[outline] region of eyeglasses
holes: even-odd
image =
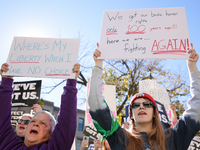
[[[154,106],[154,104],[152,102],[148,101],[141,103],[137,102],[133,102],[131,105],[132,110],[133,109],[136,109],[140,107],[141,104],[143,104],[143,107],[146,108],[150,108]]]
[[[20,119],[18,120],[18,124],[21,124],[23,121],[25,125],[29,125],[27,124],[31,121],[30,120],[26,120]]]

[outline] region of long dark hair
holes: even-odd
[[[166,150],[166,140],[165,133],[163,127],[159,118],[159,112],[157,110],[156,106],[153,107],[154,111],[154,115],[153,120],[152,129],[148,134],[147,132],[147,137],[150,145],[152,148],[157,149]],[[141,137],[140,131],[136,128],[134,119],[132,119],[131,127],[130,126],[129,132],[125,132],[126,135],[128,140],[127,149],[128,150],[144,150],[144,142]],[[130,113],[131,115],[130,117],[132,118],[132,113]]]

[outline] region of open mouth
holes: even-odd
[[[37,135],[38,133],[38,131],[32,129],[30,132],[30,134],[32,134]]]
[[[22,126],[20,127],[19,128],[19,129],[24,130],[26,128]]]
[[[139,112],[138,115],[147,115],[147,113],[143,112]]]

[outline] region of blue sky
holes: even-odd
[[[53,38],[77,38],[80,32],[84,36],[84,40],[89,41],[91,45],[95,45],[99,40],[100,36],[103,12],[105,10],[118,10],[133,9],[156,8],[179,7],[185,7],[187,17],[188,25],[190,36],[190,40],[193,44],[197,52],[199,52],[200,46],[200,42],[199,38],[200,30],[199,26],[200,22],[199,12],[200,0],[142,0],[138,1],[134,0],[103,0],[99,1],[85,0],[86,1],[78,0],[69,1],[59,0],[54,1],[52,0],[36,0],[32,1],[28,0],[0,0],[0,43],[1,49],[0,60],[0,64],[5,63],[8,55],[12,40],[14,36],[42,37]],[[54,105],[59,106],[60,104],[60,96],[62,92],[62,88],[57,88],[55,91],[48,95],[42,95],[41,97],[47,100],[54,102]],[[181,66],[187,73],[187,71],[185,60],[168,60],[168,64],[164,67],[174,70],[178,70]],[[43,84],[52,83],[56,83],[60,80],[53,80],[49,79],[47,80],[43,80]],[[31,80],[28,78],[14,78],[18,81]],[[84,109],[84,105],[78,105],[78,108]],[[200,69],[200,60],[197,65]],[[172,64],[176,63],[176,65]]]

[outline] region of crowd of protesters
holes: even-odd
[[[200,129],[200,72],[199,72],[196,64],[199,58],[199,56],[191,44],[191,48],[189,51],[190,57],[187,61],[187,64],[190,76],[191,89],[191,97],[188,102],[189,108],[183,113],[183,117],[177,120],[176,109],[172,104],[171,108],[173,111],[174,117],[170,128],[164,129],[159,118],[159,114],[156,102],[148,93],[138,93],[133,96],[130,102],[129,111],[130,123],[126,122],[123,128],[118,123],[116,118],[112,114],[102,94],[102,74],[103,60],[97,58],[101,56],[101,52],[98,45],[93,55],[95,65],[92,71],[92,75],[90,83],[89,101],[90,111],[94,124],[98,132],[102,134],[102,139],[94,139],[94,149],[111,150],[145,150],[149,149],[156,150],[187,150],[192,139]],[[71,147],[75,136],[77,116],[77,90],[76,85],[80,70],[80,64],[75,64],[73,70],[75,74],[75,79],[67,79],[66,86],[64,87],[64,91],[61,97],[61,103],[60,112],[57,119],[57,123],[51,113],[44,111],[38,104],[32,105],[35,113],[34,116],[24,114],[18,121],[16,135],[11,124],[11,105],[13,89],[12,90],[13,77],[3,75],[2,73],[8,71],[9,67],[7,63],[5,63],[1,66],[2,81],[0,87],[0,139],[0,150],[63,150],[69,150]],[[88,141],[83,140],[80,149],[81,150],[88,146]]]

